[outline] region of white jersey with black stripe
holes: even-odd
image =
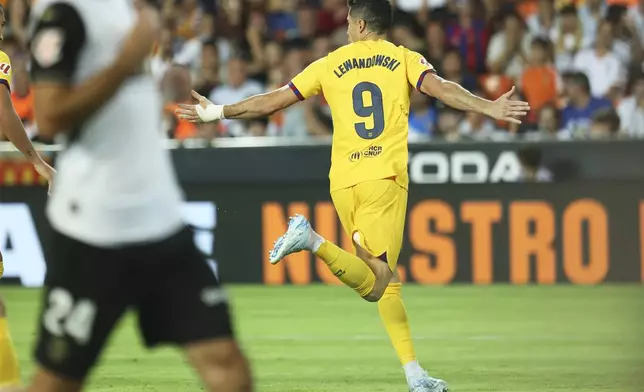
[[[161,95],[151,75],[143,72],[125,81],[111,99],[91,117],[62,140],[65,147],[56,160],[57,174],[53,191],[48,203],[47,214],[54,228],[67,236],[95,246],[116,247],[132,243],[151,242],[162,239],[177,232],[183,226],[180,209],[183,197],[174,173],[169,152],[162,148],[160,138],[162,107]],[[71,86],[83,83],[115,60],[126,37],[135,22],[136,13],[131,0],[39,0],[32,14],[32,65],[31,70],[34,83],[59,83]]]

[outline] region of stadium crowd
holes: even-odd
[[[459,83],[474,93],[494,100],[515,85],[518,95],[528,101],[533,109],[528,119],[520,126],[494,122],[478,114],[457,112],[417,92],[413,92],[410,111],[410,140],[423,138],[493,140],[515,137],[550,137],[563,140],[577,138],[644,137],[644,0],[393,0],[396,11],[390,40],[423,54],[442,77]],[[332,118],[323,96],[308,100],[268,119],[252,121],[224,121],[196,126],[178,119],[173,112],[177,104],[191,101],[190,92],[193,88],[216,103],[226,104],[282,86],[311,62],[347,43],[346,26],[347,8],[345,0],[161,0],[164,28],[151,62],[151,70],[164,94],[164,130],[169,137],[179,139],[254,136],[313,137],[332,134]],[[38,132],[33,120],[24,27],[14,16],[3,47],[13,60],[14,77],[12,93],[16,108],[35,138]]]

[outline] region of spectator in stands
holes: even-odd
[[[311,128],[301,126],[306,123],[307,117],[306,109],[308,105],[294,105],[281,112],[282,118],[281,135],[294,138],[305,138],[312,134],[319,134],[324,133],[323,130],[317,127]],[[307,53],[307,49],[305,44],[301,42],[294,42],[288,47],[284,63],[284,72],[289,80],[303,70],[309,57]]]
[[[332,33],[335,31],[339,31],[344,30],[344,26],[346,25],[346,19],[348,15],[348,11],[347,2],[344,0],[321,0],[321,7],[318,13],[318,33],[322,35],[327,35]]]
[[[473,112],[466,112],[464,117],[460,122],[458,126],[458,134],[466,138],[479,141],[488,140],[493,140],[496,134],[496,130],[494,122],[481,114]]]
[[[542,37],[549,40],[554,38],[557,26],[557,22],[555,6],[553,0],[538,0],[538,12],[527,19],[527,26],[531,35],[534,37]]]
[[[521,167],[521,173],[519,181],[524,182],[529,182],[533,183],[538,182],[552,182],[552,175],[548,169],[542,164],[542,151],[536,147],[523,147],[518,152],[518,156]]]
[[[458,126],[462,118],[462,113],[450,107],[444,107],[439,113],[436,131],[435,135],[439,138],[448,141],[457,141],[460,137],[458,130]]]
[[[167,70],[171,67],[173,60],[174,53],[173,50],[173,35],[172,30],[165,28],[161,32],[157,46],[153,55],[150,61],[150,67],[152,75],[158,83],[161,83]]]
[[[459,51],[457,49],[451,48],[445,52],[440,68],[441,76],[445,79],[459,84],[468,90],[472,91],[477,89],[477,80],[468,72],[463,67]]]
[[[261,84],[248,78],[247,69],[248,63],[242,56],[236,56],[229,60],[227,67],[228,80],[223,84],[215,88],[211,91],[209,99],[213,102],[220,104],[230,104],[263,92],[263,88]],[[230,136],[244,136],[247,130],[243,122],[232,120],[223,120],[222,123],[225,129],[225,133]]]
[[[622,100],[617,109],[621,122],[621,130],[627,135],[640,138],[644,137],[644,70],[635,76],[629,85],[632,86],[632,96]]]
[[[297,0],[282,0],[269,2],[269,12],[267,15],[267,22],[269,29],[272,33],[272,39],[283,41],[297,38],[299,33],[298,30],[298,23],[296,14],[297,6]]]
[[[392,42],[396,45],[401,45],[411,50],[418,52],[422,52],[424,48],[424,44],[422,40],[414,34],[414,32],[410,23],[399,22],[394,24],[391,31]]]
[[[298,37],[304,39],[311,40],[315,37],[317,32],[318,16],[318,10],[311,3],[305,2],[297,8],[297,16]]]
[[[559,139],[565,139],[568,137],[569,133],[562,131],[561,124],[561,113],[554,104],[545,104],[539,112],[538,118],[539,118],[536,130],[538,131],[540,136],[548,138]]]
[[[203,9],[200,4],[199,0],[183,0],[177,8],[172,4],[172,0],[167,0],[164,9],[164,17],[168,20],[170,25],[175,27],[175,33],[180,45],[174,57],[174,62],[187,66],[193,70],[198,68],[201,55],[202,40],[209,38],[213,34],[211,17],[204,13]]]
[[[608,21],[604,21],[599,25],[597,37],[594,48],[590,48],[579,52],[575,59],[575,69],[586,74],[590,81],[592,95],[596,97],[603,97],[614,98],[618,95],[623,84],[624,69],[619,59],[613,51],[614,29],[612,24]]]
[[[280,45],[276,42],[268,40],[269,31],[267,25],[266,16],[261,12],[257,10],[251,12],[248,18],[248,24],[245,36],[251,56],[251,60],[248,66],[248,72],[256,81],[266,82],[267,60],[267,55],[269,55],[269,50],[273,50],[277,45],[278,49]]]
[[[604,17],[608,8],[604,0],[585,0],[579,7],[579,17],[583,25],[584,39],[588,42],[594,42],[600,23]]]
[[[409,128],[409,136],[410,140],[417,140],[433,136],[438,118],[438,114],[435,108],[430,105],[428,97],[416,90],[413,90],[411,94],[410,101]]]
[[[165,74],[162,84],[162,90],[164,94],[165,101],[164,108],[164,120],[168,137],[182,140],[198,137],[198,129],[196,125],[185,120],[181,120],[175,112],[179,103],[191,103],[191,78],[190,71],[187,67],[179,65],[173,65]]]
[[[200,95],[208,96],[213,89],[220,84],[220,64],[218,51],[216,41],[211,39],[204,42],[202,46],[200,66],[195,75],[193,87]]]
[[[268,120],[266,119],[254,119],[248,121],[247,125],[248,131],[248,136],[259,137],[266,136],[267,132]]]
[[[591,89],[589,80],[587,76],[581,72],[577,72],[566,75],[566,92],[569,99],[568,105],[563,109],[562,116],[563,127],[572,137],[582,137],[587,136],[594,113],[601,109],[613,107],[611,102],[606,99],[593,97],[591,94]]]
[[[578,16],[577,9],[573,3],[561,9],[560,16],[559,25],[553,40],[555,47],[556,61],[556,65],[559,72],[568,72],[574,70],[574,58],[579,51],[591,45],[595,37],[584,37],[583,26]]]
[[[533,115],[529,117],[534,121],[539,110],[546,104],[552,102],[556,102],[561,88],[561,83],[559,75],[553,64],[553,51],[551,43],[546,38],[538,37],[533,40],[531,47],[527,66],[522,78],[521,84],[523,92],[530,105]]]
[[[488,31],[493,32],[500,31],[503,27],[503,20],[502,5],[500,1],[496,0],[483,0],[482,2],[485,13],[485,18]]]
[[[425,38],[427,49],[425,50],[425,54],[428,61],[436,67],[440,65],[444,57],[447,50],[447,45],[445,29],[440,21],[430,21],[425,28]],[[442,75],[442,70],[438,70]],[[460,49],[458,49],[460,58]]]
[[[319,137],[328,136],[332,135],[333,129],[332,119],[330,115],[330,110],[324,101],[319,96],[312,99],[307,100],[302,103],[306,127],[305,129],[310,136]],[[286,132],[291,132],[287,127]],[[305,134],[301,136],[307,136]]]
[[[620,133],[620,118],[613,108],[606,108],[598,111],[593,115],[593,117],[589,134],[591,138],[596,139],[614,138]]]
[[[313,40],[312,45],[312,55],[311,62],[324,57],[329,54],[333,49],[332,43],[329,37],[323,36],[318,36]]]
[[[524,23],[520,16],[514,12],[508,12],[504,18],[504,26],[503,30],[495,34],[491,39],[487,55],[487,65],[492,73],[505,75],[516,81],[519,81],[524,70],[524,61],[530,49],[531,39],[525,28]]]
[[[472,0],[457,0],[457,20],[449,24],[447,30],[447,38],[449,43],[460,50],[461,55],[464,60],[465,68],[471,72],[478,73],[485,71],[486,64],[485,64],[489,35],[483,15],[475,15]]]
[[[637,35],[633,28],[627,22],[628,9],[622,5],[612,5],[608,8],[606,20],[610,22],[613,27],[613,36],[614,36],[612,48],[613,53],[617,56],[625,69],[628,68],[632,58],[632,52],[637,50],[634,39]]]

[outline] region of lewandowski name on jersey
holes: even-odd
[[[334,74],[339,78],[354,69],[362,69],[374,67],[382,67],[394,72],[400,65],[401,62],[389,56],[383,55],[376,55],[366,58],[354,58],[348,59],[341,64],[334,70]]]

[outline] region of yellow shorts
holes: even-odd
[[[408,192],[392,179],[383,179],[363,182],[351,187],[331,192],[331,196],[343,227],[350,238],[359,233],[361,247],[365,248],[370,254],[387,262],[391,270],[395,272],[402,244],[405,222]]]

